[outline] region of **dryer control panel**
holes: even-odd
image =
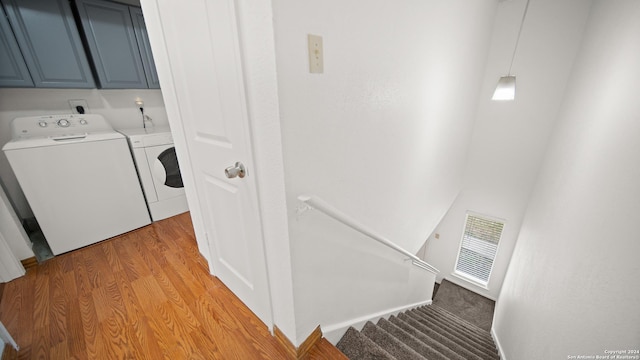
[[[156,128],[138,129],[123,129],[118,131],[127,136],[130,144],[132,148],[140,148],[156,146],[173,144],[173,140],[171,132],[168,127],[154,127]]]

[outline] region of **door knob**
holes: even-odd
[[[237,177],[244,178],[246,174],[246,170],[244,166],[241,162],[236,162],[234,166],[227,167],[225,170],[225,174],[227,178],[233,178]]]

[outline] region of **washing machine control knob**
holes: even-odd
[[[57,121],[57,124],[61,127],[68,127],[70,126],[70,122],[66,119],[61,119]]]
[[[47,127],[47,125],[48,125],[46,121],[40,121],[38,124],[39,126],[45,128],[43,127]]]
[[[87,125],[87,121],[84,119],[80,119],[79,123],[82,125]]]

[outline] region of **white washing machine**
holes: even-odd
[[[152,221],[157,221],[188,211],[188,207],[185,194],[181,175],[170,130],[168,127],[155,127],[144,129],[130,129],[118,130],[127,137],[130,145],[147,202]]]
[[[15,118],[12,123],[12,139],[3,149],[52,251],[56,255],[107,239],[151,223],[126,139],[123,135],[113,130],[109,123],[101,116],[96,114],[74,114]]]

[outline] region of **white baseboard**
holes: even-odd
[[[426,305],[431,305],[432,300],[426,300],[426,301],[415,303],[408,305],[394,308],[362,316],[338,323],[325,326],[322,326],[322,331],[325,338],[334,345],[337,343],[347,330],[351,326],[359,330],[363,328],[367,321],[376,321],[381,318],[387,319],[391,316],[407,310]]]
[[[491,335],[495,343],[498,350],[499,354],[501,360],[506,360],[503,349],[501,345],[498,337],[494,327],[492,325],[491,331]]]

